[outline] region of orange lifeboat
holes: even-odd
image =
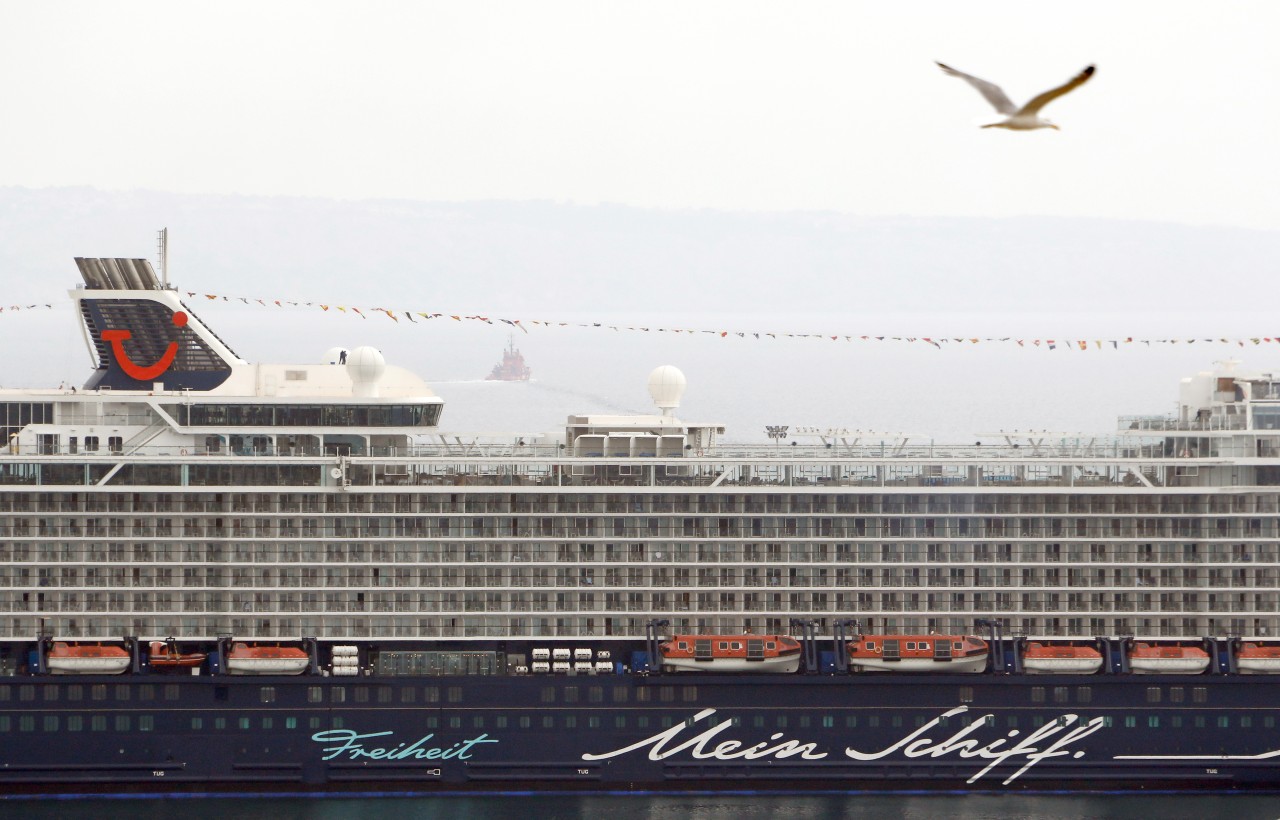
[[[128,669],[131,659],[128,652],[120,646],[95,644],[89,645],[78,645],[60,641],[54,642],[46,660],[46,667],[51,674],[120,674]]]
[[[296,675],[306,671],[311,659],[306,652],[296,647],[274,645],[268,646],[251,645],[243,642],[236,642],[228,654],[226,663],[227,669],[231,674],[254,675]]]
[[[1103,660],[1100,652],[1092,647],[1072,644],[1028,642],[1023,657],[1023,667],[1026,672],[1033,674],[1094,674],[1101,668]]]
[[[935,634],[931,635],[864,635],[846,645],[851,665],[859,671],[978,673],[985,669],[989,653],[988,643],[977,637]]]
[[[746,635],[675,635],[659,647],[663,665],[682,671],[746,672],[769,673],[793,673],[799,668],[801,649],[799,642],[786,635]]]
[[[152,641],[149,646],[149,663],[152,668],[162,671],[166,671],[195,668],[202,665],[207,658],[207,653],[182,653],[179,649],[175,640],[171,638],[166,641]]]
[[[1236,656],[1238,670],[1242,674],[1273,674],[1280,673],[1280,644],[1253,642],[1246,642],[1241,647]]]
[[[1131,672],[1138,674],[1201,674],[1208,668],[1209,658],[1208,653],[1198,647],[1175,644],[1157,644],[1138,642],[1129,651],[1128,656]]]

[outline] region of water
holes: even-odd
[[[277,820],[358,820],[393,817],[399,820],[461,820],[466,817],[493,820],[590,820],[607,816],[611,820],[748,820],[784,816],[790,820],[825,820],[829,818],[896,818],[903,820],[1092,820],[1096,818],[1158,818],[1162,820],[1249,820],[1280,817],[1280,796],[1270,795],[964,795],[942,794],[897,796],[854,794],[746,795],[521,795],[490,796],[277,798],[83,799],[0,800],[0,816],[39,820],[172,820],[232,820],[262,818]]]

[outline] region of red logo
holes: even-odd
[[[177,342],[170,342],[165,352],[153,365],[143,366],[132,361],[124,349],[123,342],[133,337],[130,330],[121,329],[103,330],[102,339],[111,343],[112,351],[117,362],[127,375],[139,381],[150,381],[167,370],[175,359],[179,346]],[[188,316],[182,311],[176,311],[172,318],[174,325],[180,328],[187,324]]]

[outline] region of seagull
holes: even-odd
[[[961,78],[977,89],[988,102],[1000,113],[1008,117],[1003,121],[980,126],[984,128],[1003,128],[1011,130],[1031,130],[1046,128],[1060,130],[1058,126],[1039,116],[1039,112],[1044,106],[1087,82],[1095,73],[1095,65],[1089,65],[1065,84],[1046,91],[1033,98],[1020,108],[1015,105],[1000,87],[992,83],[959,71],[939,62],[938,66],[949,75]]]

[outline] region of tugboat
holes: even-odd
[[[531,370],[526,365],[522,355],[514,345],[514,337],[510,337],[507,348],[504,352],[502,362],[495,365],[485,380],[514,381],[528,381],[531,376]]]
[[[985,669],[989,652],[986,642],[976,637],[952,635],[931,634],[927,635],[864,635],[846,645],[852,667],[858,671],[979,673]]]
[[[659,647],[663,665],[681,671],[781,673],[795,673],[799,667],[802,649],[798,641],[786,635],[676,635]]]

